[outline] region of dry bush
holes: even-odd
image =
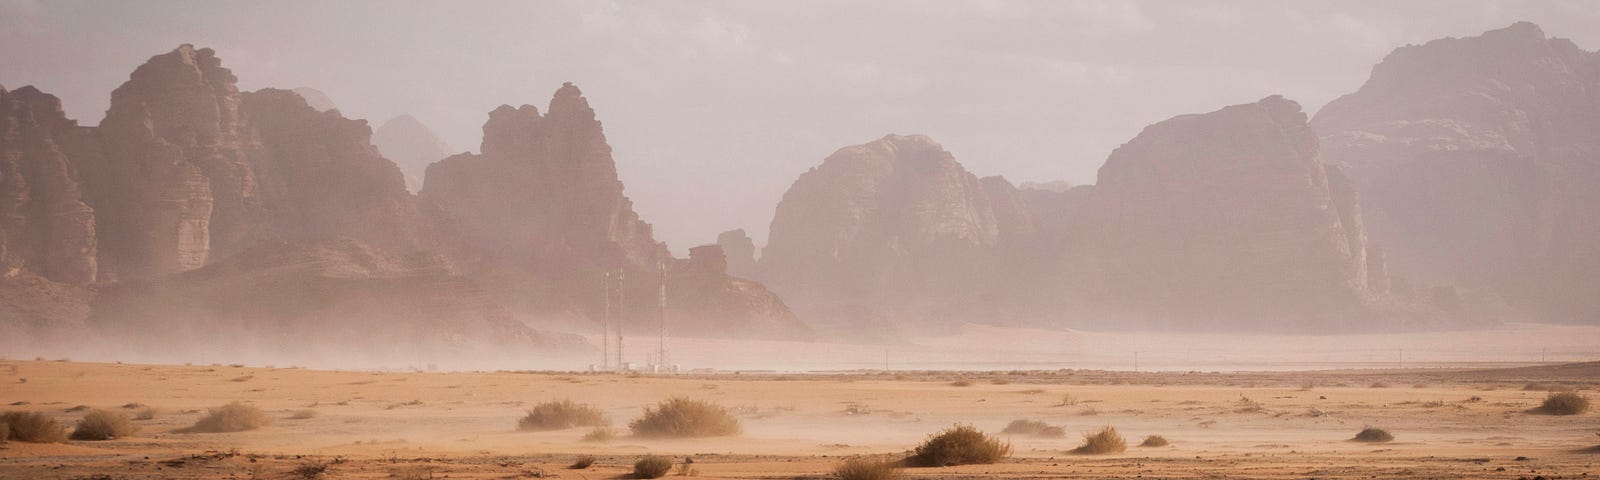
[[[595,456],[591,455],[584,455],[575,460],[576,461],[567,468],[577,470],[586,469],[593,465],[597,460]]]
[[[308,480],[312,480],[322,478],[331,465],[329,462],[312,461],[303,462],[290,472],[296,477]]]
[[[673,465],[673,461],[666,457],[653,455],[649,455],[642,458],[635,463],[633,473],[634,478],[645,479],[650,479],[659,478],[666,475],[671,469]]]
[[[1007,385],[1011,383],[1010,379],[1000,378],[991,379],[991,383],[995,385]]]
[[[1551,386],[1546,384],[1536,383],[1526,383],[1522,389],[1522,390],[1527,391],[1551,391]]]
[[[129,417],[120,412],[105,410],[93,410],[78,422],[70,437],[74,440],[107,440],[130,436],[141,428],[133,424]]]
[[[1241,394],[1240,399],[1236,403],[1235,413],[1246,413],[1261,412],[1265,410],[1265,408],[1263,404],[1248,397]]]
[[[1106,426],[1099,430],[1084,433],[1084,444],[1071,451],[1077,454],[1100,454],[1119,453],[1125,451],[1127,444],[1114,427]]]
[[[582,441],[587,442],[598,442],[603,443],[613,441],[616,437],[616,433],[609,425],[597,426],[582,437]]]
[[[1551,415],[1574,415],[1586,412],[1589,408],[1590,401],[1586,396],[1571,392],[1549,393],[1540,406],[1529,411],[1533,413]]]
[[[1042,421],[1027,419],[1018,419],[1011,422],[1003,429],[1001,433],[1006,434],[1016,434],[1050,438],[1060,438],[1065,436],[1065,429],[1062,427],[1050,425]]]
[[[676,475],[681,476],[698,476],[699,472],[690,464],[688,463],[678,464]]]
[[[1391,386],[1389,383],[1382,381],[1378,381],[1371,384],[1369,388],[1388,388]]]
[[[723,407],[716,403],[679,397],[672,397],[653,407],[646,407],[643,416],[630,422],[629,427],[634,434],[641,437],[703,437],[736,435],[741,432],[740,422]]]
[[[9,424],[5,423],[0,423],[0,445],[6,444],[9,440]]]
[[[1385,429],[1370,427],[1366,427],[1353,438],[1354,441],[1377,443],[1386,442],[1394,440],[1393,435]]]
[[[176,431],[180,433],[223,433],[253,430],[270,424],[271,420],[266,413],[257,407],[236,401],[215,409],[210,410],[209,414],[198,421],[193,426]]]
[[[972,380],[962,379],[950,383],[951,386],[960,387],[969,387],[975,384]]]
[[[1070,394],[1064,394],[1061,401],[1057,406],[1075,406],[1079,404],[1080,400],[1074,396]]]
[[[315,418],[318,414],[317,411],[310,409],[303,409],[294,412],[287,418],[293,420],[302,420]]]
[[[1160,447],[1167,446],[1171,443],[1161,435],[1148,435],[1139,446],[1144,447]]]
[[[1011,455],[1012,448],[1009,442],[1004,442],[969,425],[957,424],[950,428],[930,435],[923,443],[915,448],[912,456],[906,459],[907,464],[931,467],[937,467],[970,464],[991,464]]]
[[[891,459],[862,457],[858,456],[847,459],[835,468],[834,475],[843,480],[890,480],[899,478],[901,474],[901,468],[898,462]]]
[[[144,407],[137,410],[133,418],[135,420],[153,420],[160,412],[159,408],[152,407]]]
[[[7,438],[16,441],[34,443],[59,443],[67,440],[67,434],[64,428],[52,418],[40,413],[30,412],[8,412],[0,415],[0,424],[7,424],[9,432]]]
[[[540,403],[528,411],[526,415],[518,421],[518,430],[525,431],[544,431],[565,429],[581,426],[598,426],[606,424],[603,413],[593,405],[574,402],[570,400],[559,400]]]

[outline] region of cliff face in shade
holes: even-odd
[[[1000,241],[1001,227],[983,183],[957,163],[950,153],[927,137],[891,135],[866,144],[843,148],[826,158],[821,165],[802,175],[788,190],[777,207],[767,245],[760,261],[761,278],[789,301],[810,305],[891,305],[926,304],[960,291],[974,262]]]
[[[757,274],[756,248],[753,241],[742,228],[719,233],[716,244],[721,247],[727,257],[727,274],[742,278],[754,278]]]
[[[1320,162],[1318,142],[1298,104],[1275,96],[1250,104],[1232,106],[1208,114],[1185,115],[1152,125],[1114,152],[1102,168],[1092,194],[1093,248],[1103,280],[1104,302],[1113,309],[1127,311],[1155,322],[1309,322],[1313,325],[1336,322],[1362,304],[1367,295],[1366,253],[1362,226],[1352,190]]]
[[[730,260],[722,246],[713,244],[690,248],[689,259],[678,261],[668,278],[668,333],[689,333],[701,337],[802,339],[811,336],[811,330],[794,315],[780,298],[758,282],[729,276]]]
[[[372,137],[372,141],[384,156],[399,166],[405,177],[405,183],[408,190],[415,192],[421,189],[427,166],[451,155],[451,147],[438,137],[435,132],[410,115],[401,115],[391,119],[380,126]]]
[[[724,270],[681,281],[675,260],[653,236],[651,226],[641,220],[626,197],[601,126],[579,89],[569,83],[557,90],[545,115],[532,106],[496,108],[485,124],[481,154],[457,154],[429,166],[418,200],[449,239],[448,250],[503,302],[544,322],[575,322],[564,326],[589,331],[602,315],[601,272],[624,271],[624,304],[612,306],[625,313],[628,329],[653,330],[659,317],[657,303],[660,269],[669,269],[669,317],[678,319],[671,330],[676,334],[695,336],[725,336],[734,331],[766,336],[792,335],[794,319],[788,309],[760,284],[729,278]]]
[[[0,267],[25,268],[51,281],[79,285],[93,282],[98,276],[97,240],[94,211],[82,199],[82,189],[70,153],[97,150],[93,137],[66,117],[57,98],[29,86],[10,93],[0,86]]]
[[[1469,38],[1449,38],[1397,49],[1374,68],[1368,81],[1357,91],[1327,104],[1311,122],[1322,137],[1327,161],[1347,166],[1362,200],[1374,243],[1383,246],[1390,270],[1397,279],[1412,279],[1390,287],[1451,283],[1492,290],[1541,321],[1594,322],[1600,315],[1600,217],[1592,213],[1600,201],[1600,53],[1584,51],[1568,40],[1548,37],[1535,25],[1524,22]]]

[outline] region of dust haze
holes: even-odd
[[[1552,478],[1589,476],[1600,423],[1588,404],[1600,379],[1600,39],[1600,2],[1502,2],[819,2],[796,5],[738,2],[0,2],[0,404],[0,478],[528,478],[960,478],[1417,477]]]

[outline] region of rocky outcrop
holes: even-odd
[[[661,271],[668,270],[668,317],[673,319],[673,335],[725,336],[737,333],[792,337],[798,324],[785,305],[758,283],[727,277],[725,264],[707,267],[705,256],[682,267],[653,236],[651,226],[640,219],[624,192],[600,122],[577,87],[569,83],[557,90],[545,115],[532,106],[501,106],[489,114],[480,154],[457,154],[429,166],[419,200],[451,241],[450,252],[502,300],[540,323],[575,318],[590,319],[572,327],[588,331],[608,307],[601,302],[602,272],[622,272],[625,304],[609,306],[622,312],[629,330],[655,328]]]
[[[1390,273],[1409,282],[1395,282],[1394,289],[1447,283],[1495,292],[1541,321],[1593,322],[1600,317],[1600,222],[1593,205],[1600,204],[1600,53],[1583,50],[1567,39],[1549,38],[1536,25],[1523,22],[1476,37],[1443,39],[1397,49],[1376,66],[1361,89],[1327,104],[1311,123],[1321,135],[1328,161],[1346,166],[1360,198],[1374,243],[1383,246]]]
[[[727,259],[727,274],[742,278],[754,278],[757,274],[756,248],[754,242],[742,228],[719,233],[716,244],[722,248]]]
[[[1152,323],[1200,326],[1263,325],[1329,328],[1365,317],[1360,309],[1368,297],[1365,241],[1353,190],[1321,163],[1318,142],[1297,103],[1275,96],[1252,104],[1238,105],[1205,114],[1179,116],[1148,127],[1133,140],[1114,151],[1100,171],[1091,202],[1093,249],[1100,266],[1104,306]]]
[[[91,283],[99,276],[95,213],[83,200],[82,187],[71,154],[95,151],[94,139],[63,114],[59,100],[32,87],[24,87],[11,93],[0,87],[0,270],[11,268],[27,269],[51,281],[79,285]]]
[[[844,305],[892,305],[894,309],[936,306],[962,292],[974,265],[1001,240],[1001,226],[983,182],[956,162],[952,155],[928,137],[891,135],[869,143],[840,149],[797,180],[785,194],[775,213],[768,242],[760,261],[761,278],[791,302],[826,308]]]
[[[438,137],[436,133],[411,115],[400,115],[389,120],[381,125],[372,137],[372,141],[383,155],[398,165],[405,177],[405,183],[408,190],[415,192],[421,189],[426,169],[429,165],[451,155],[451,147]]]
[[[292,91],[302,97],[308,105],[320,112],[337,109],[337,105],[330,97],[320,90],[308,87],[300,87],[292,89]]]

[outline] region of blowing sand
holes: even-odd
[[[41,444],[12,442],[0,447],[0,478],[301,478],[312,473],[301,467],[325,467],[324,478],[620,478],[645,453],[691,458],[697,476],[732,478],[826,478],[844,456],[868,454],[902,455],[928,434],[961,421],[996,434],[1012,419],[1035,419],[1066,427],[1067,438],[1009,437],[1016,455],[1000,464],[906,469],[908,478],[1386,478],[1399,477],[1545,478],[1600,475],[1595,452],[1582,450],[1600,442],[1600,415],[1550,416],[1525,413],[1547,394],[1526,384],[1593,394],[1600,378],[1600,364],[1512,369],[1435,369],[1233,373],[1141,373],[1094,371],[936,372],[872,372],[829,374],[729,374],[662,377],[603,374],[507,372],[455,373],[322,371],[291,368],[111,364],[58,361],[0,361],[0,409],[46,412],[69,426],[86,412],[68,410],[80,405],[131,412],[144,405],[160,411],[133,437],[108,441]],[[744,433],[735,437],[669,440],[641,439],[627,435],[626,424],[648,405],[673,395],[719,402],[740,416]],[[559,398],[592,403],[608,414],[621,435],[611,443],[582,442],[587,428],[532,433],[515,431],[516,419],[535,403]],[[237,400],[259,406],[275,419],[267,428],[239,433],[178,433],[214,407]],[[1110,425],[1130,439],[1127,452],[1100,456],[1073,455],[1080,433]],[[1397,438],[1381,445],[1349,441],[1364,425],[1386,428]],[[1150,433],[1163,435],[1172,445],[1155,448],[1133,446]],[[565,468],[582,454],[598,456],[595,466],[580,471]],[[307,408],[316,412],[312,418],[290,419]]]

